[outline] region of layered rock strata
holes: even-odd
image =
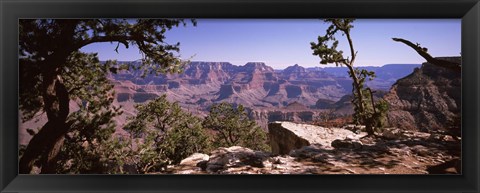
[[[413,73],[404,78],[400,79],[393,85],[391,90],[383,98],[389,103],[390,107],[388,114],[388,120],[391,126],[409,130],[432,131],[442,130],[449,131],[460,134],[461,106],[461,74],[448,69],[436,66],[425,62],[421,67],[416,69]],[[461,57],[448,57],[443,59],[461,63]]]

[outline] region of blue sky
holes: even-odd
[[[196,61],[207,61],[230,62],[236,65],[243,65],[248,62],[263,62],[276,69],[281,69],[296,64],[306,67],[318,66],[323,67],[335,65],[320,65],[318,56],[313,56],[310,47],[310,42],[315,41],[319,35],[323,35],[329,25],[318,19],[198,19],[195,27],[190,24],[185,27],[174,28],[166,33],[166,41],[170,43],[180,42],[180,58]],[[404,44],[392,41],[392,37],[404,38],[428,48],[429,52],[432,56],[459,56],[461,51],[461,19],[358,19],[353,23],[354,27],[351,31],[351,34],[355,48],[358,53],[355,66],[378,66],[395,63],[421,63],[425,61],[412,49]],[[90,44],[80,50],[87,52],[98,52],[100,60],[115,59],[125,61],[137,60],[141,58],[139,50],[133,46],[128,49],[121,45],[117,54],[114,50],[117,44],[105,43]],[[340,42],[339,46],[345,53],[349,53],[345,37],[337,36]]]

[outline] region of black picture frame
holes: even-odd
[[[298,0],[156,0],[62,0],[0,0],[0,36],[1,40],[0,91],[0,192],[479,192],[479,119],[480,105],[479,101],[480,75],[480,0]],[[18,175],[18,144],[18,19],[23,18],[118,18],[156,18],[160,17],[189,18],[323,18],[327,17],[360,18],[462,18],[462,26],[462,162],[463,170],[462,175],[45,175]]]

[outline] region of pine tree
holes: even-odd
[[[179,50],[179,43],[172,45],[164,42],[166,31],[181,24],[185,25],[186,21],[179,19],[140,19],[136,20],[116,19],[20,19],[19,23],[19,54],[20,83],[19,98],[20,110],[23,114],[23,121],[28,120],[41,112],[46,112],[48,121],[32,139],[24,151],[19,162],[19,173],[30,173],[35,162],[42,169],[41,173],[54,173],[57,157],[64,143],[66,134],[71,131],[71,113],[69,107],[70,100],[77,98],[81,101],[88,101],[84,92],[102,98],[108,89],[100,89],[95,87],[100,83],[90,80],[85,83],[83,78],[97,76],[105,76],[105,72],[117,72],[118,66],[111,64],[91,66],[91,61],[98,61],[96,54],[91,55],[78,52],[80,48],[94,43],[105,42],[117,43],[117,53],[119,45],[123,45],[128,48],[132,46],[137,46],[143,55],[142,66],[126,66],[142,70],[144,75],[180,71],[184,63],[175,55]],[[91,104],[95,102],[104,103],[94,99]],[[95,108],[92,104],[89,108]]]
[[[210,108],[209,114],[205,119],[202,126],[207,129],[211,129],[216,132],[215,138],[213,143],[214,147],[221,147],[240,146],[250,148],[256,150],[268,150],[266,132],[256,125],[255,121],[249,119],[244,107],[241,105],[235,106],[231,104],[223,102],[224,103],[213,104]]]

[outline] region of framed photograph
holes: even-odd
[[[396,1],[285,1],[281,0],[253,1],[220,0],[216,1],[41,1],[2,1],[0,5],[1,18],[0,113],[0,191],[6,192],[283,192],[478,192],[479,85],[480,7],[478,0]]]

